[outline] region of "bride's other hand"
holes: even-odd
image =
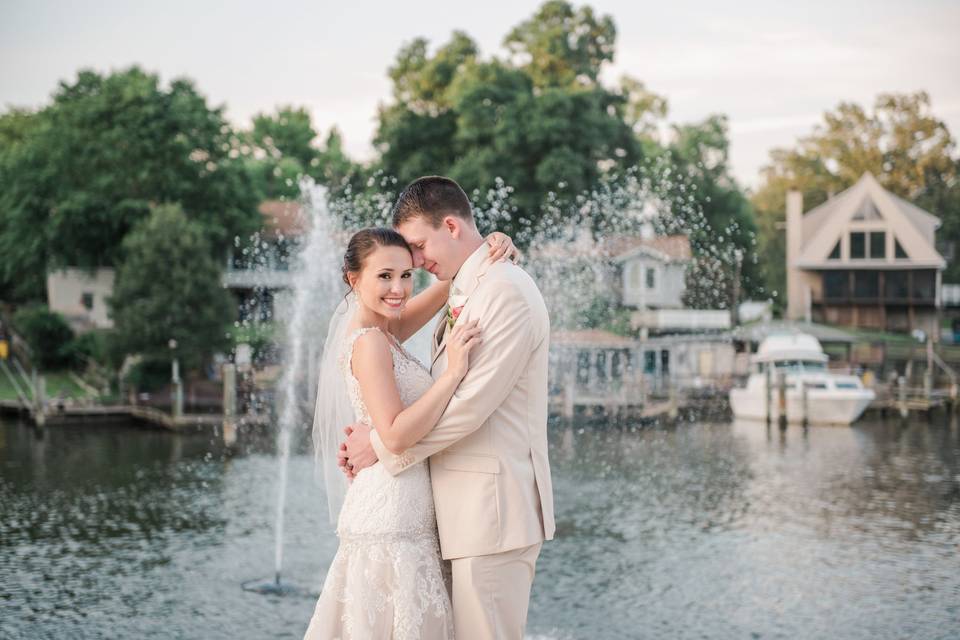
[[[501,232],[493,232],[484,239],[490,247],[488,256],[492,261],[509,260],[515,263],[519,262],[522,256],[521,252],[517,249],[512,240],[509,236]]]
[[[360,471],[376,463],[378,458],[370,443],[371,426],[361,423],[355,423],[349,427],[350,431],[346,443],[346,455],[344,461],[344,470],[351,479],[357,475]]]
[[[469,322],[455,325],[447,341],[447,368],[445,373],[455,377],[459,381],[466,375],[469,365],[469,354],[471,350],[482,342],[481,334],[477,319]]]

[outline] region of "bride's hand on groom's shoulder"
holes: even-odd
[[[519,262],[522,256],[521,252],[516,248],[511,237],[501,232],[493,232],[484,239],[489,246],[488,257],[495,262],[501,260],[509,260],[515,263]]]

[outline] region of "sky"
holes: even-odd
[[[416,37],[426,37],[434,47],[446,42],[454,30],[466,31],[478,44],[483,56],[503,55],[502,40],[511,28],[534,14],[540,3],[521,0],[372,2],[367,0],[331,1],[170,0],[98,1],[0,0],[0,109],[44,106],[60,81],[71,81],[81,67],[106,72],[137,64],[166,80],[190,76],[212,105],[226,105],[228,118],[237,126],[248,126],[253,115],[285,104],[309,108],[318,131],[338,126],[353,159],[370,160],[378,106],[390,100],[390,83],[386,73],[400,47]],[[641,80],[653,91],[668,98],[670,123],[695,122],[717,112],[730,118],[731,169],[742,186],[756,186],[771,148],[790,146],[822,120],[822,114],[846,100],[870,107],[878,93],[928,91],[934,115],[945,121],[956,138],[960,131],[960,0],[887,1],[809,0],[805,2],[677,0],[652,4],[633,0],[599,0],[588,3],[597,13],[611,15],[618,29],[615,61],[602,76],[611,85],[624,73]]]

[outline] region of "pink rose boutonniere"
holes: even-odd
[[[452,329],[460,315],[466,303],[466,299],[462,296],[451,296],[447,308],[446,315],[448,327]]]

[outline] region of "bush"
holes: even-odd
[[[141,361],[132,368],[126,378],[127,384],[140,391],[153,391],[161,388],[171,382],[171,361],[153,358],[149,358]]]
[[[88,358],[102,365],[107,363],[107,333],[99,329],[75,336],[65,347],[64,355],[69,359],[70,363],[78,367],[84,367]]]
[[[33,364],[40,369],[58,369],[72,364],[73,356],[70,349],[70,344],[74,338],[72,329],[61,314],[50,311],[47,307],[38,305],[21,309],[14,315],[13,322],[15,328],[28,343],[32,351]]]

